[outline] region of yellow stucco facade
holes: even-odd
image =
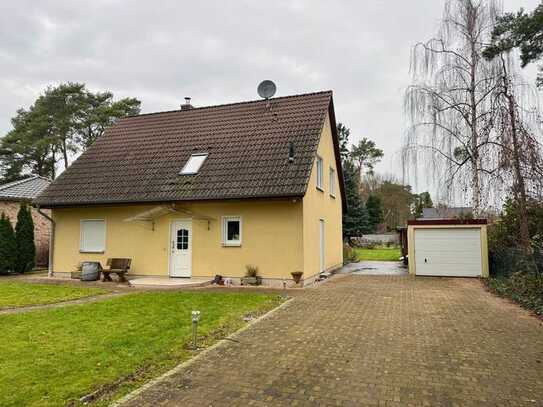
[[[303,199],[304,275],[308,277],[316,275],[320,272],[320,221],[324,222],[324,270],[331,270],[343,265],[342,224],[342,199],[340,191],[340,182],[336,165],[330,120],[327,116],[316,155],[321,158],[323,163],[323,177],[322,188],[317,188],[317,179],[316,162],[314,166],[306,194]],[[331,189],[331,169],[335,178],[333,182],[335,186],[333,195]]]
[[[305,280],[317,275],[321,269],[320,242],[320,221],[324,220],[324,269],[328,270],[342,265],[342,205],[339,180],[335,160],[330,120],[326,118],[317,152],[323,161],[324,184],[322,190],[316,188],[317,169],[315,160],[305,197],[293,199],[253,199],[226,201],[179,202],[175,204],[176,211],[157,217],[154,222],[130,220],[138,215],[157,207],[157,205],[125,205],[58,208],[53,210],[55,225],[53,268],[54,273],[68,273],[75,270],[81,261],[99,261],[104,266],[108,258],[119,257],[132,259],[131,275],[168,276],[170,272],[171,225],[174,220],[190,219],[192,224],[191,237],[191,277],[212,277],[218,274],[227,277],[239,278],[245,275],[247,265],[258,266],[259,275],[265,279],[291,279],[291,272],[302,271]],[[97,253],[81,252],[81,222],[87,220],[105,220],[105,244],[103,252]],[[240,246],[224,246],[223,241],[223,217],[240,217],[242,237]],[[334,170],[335,198],[330,193],[330,167]]]

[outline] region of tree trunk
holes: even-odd
[[[56,155],[54,149],[52,149],[52,162],[53,162],[51,170],[51,178],[53,181],[56,177],[56,171],[55,167],[56,161]]]
[[[67,150],[66,140],[64,137],[62,140],[62,152],[63,156],[64,164],[65,169],[67,169],[69,165]]]
[[[514,96],[511,92],[506,66],[502,55],[501,57],[503,74],[503,85],[504,89],[503,93],[507,100],[507,107],[510,121],[511,133],[513,148],[513,168],[515,180],[513,187],[515,198],[518,204],[519,222],[519,245],[525,253],[530,253],[530,241],[528,220],[527,207],[527,200],[525,184],[521,169],[521,164],[520,149],[518,136],[517,119]]]
[[[470,154],[471,158],[472,177],[472,205],[474,214],[478,216],[480,209],[480,191],[479,168],[479,152],[477,126],[476,78],[477,72],[477,59],[476,40],[471,31],[475,28],[471,25],[470,30],[471,49],[470,78],[470,91],[469,89],[470,99],[471,121],[470,125],[471,133],[471,150]]]
[[[514,184],[515,196],[518,204],[519,218],[519,243],[521,247],[526,253],[530,253],[530,241],[527,208],[527,201],[524,178],[523,178],[520,166],[519,144],[515,119],[515,110],[512,97],[509,94],[508,98],[509,106],[509,112],[511,119],[511,128],[513,147],[513,164],[515,176],[516,179]]]

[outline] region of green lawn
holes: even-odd
[[[0,309],[53,303],[76,299],[105,293],[108,291],[98,288],[84,287],[80,287],[65,285],[34,284],[33,283],[17,282],[10,280],[0,280]]]
[[[91,304],[71,305],[56,309],[40,310],[22,314],[0,315],[1,336],[0,345],[0,406],[57,406],[76,401],[82,396],[121,379],[122,387],[112,389],[116,397],[141,384],[146,379],[156,376],[191,356],[191,351],[186,349],[191,337],[191,310],[201,310],[199,334],[207,337],[208,344],[244,325],[243,315],[248,312],[262,312],[277,306],[281,300],[276,296],[253,293],[152,292],[147,292],[114,298]],[[138,377],[131,381],[122,379],[138,371]],[[109,396],[99,401],[101,405],[107,403]]]
[[[399,247],[379,247],[371,249],[365,248],[354,248],[355,253],[359,261],[367,260],[386,261],[398,261],[401,255]]]

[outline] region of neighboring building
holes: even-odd
[[[473,209],[470,207],[436,207],[434,208],[423,208],[423,211],[421,219],[449,219],[468,218],[473,216]]]
[[[198,108],[186,105],[180,110],[142,115],[119,120],[63,173],[34,201],[42,207],[52,208],[55,230],[53,269],[55,273],[70,273],[83,260],[98,260],[104,265],[108,257],[132,258],[131,276],[212,277],[216,275],[237,279],[245,275],[247,264],[256,266],[265,283],[281,284],[283,279],[292,280],[291,272],[302,271],[305,283],[312,281],[320,272],[334,269],[342,266],[342,210],[345,203],[343,180],[331,91]]]
[[[38,176],[32,176],[27,178],[9,183],[0,185],[0,213],[5,213],[15,227],[17,219],[17,214],[22,203],[30,205],[35,198],[50,185],[51,181],[46,178]],[[50,222],[43,216],[38,213],[36,209],[32,208],[32,216],[34,224],[34,230],[36,249],[36,261],[37,265],[43,266],[47,265],[48,259],[50,228]],[[49,211],[44,212],[49,214]]]

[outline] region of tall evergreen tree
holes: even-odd
[[[115,101],[111,92],[103,92],[93,93],[86,89],[85,84],[75,83],[64,83],[54,87],[47,88],[28,109],[19,109],[16,116],[12,119],[12,129],[0,142],[0,177],[5,182],[16,180],[26,173],[30,173],[54,179],[56,175],[56,167],[62,162],[65,169],[69,166],[71,158],[88,148],[110,126],[117,120],[128,115],[138,114],[140,109],[140,101],[133,98],[126,98]]]
[[[348,240],[352,237],[357,237],[370,232],[371,228],[369,223],[367,211],[361,199],[359,191],[359,184],[358,173],[353,163],[348,160],[343,163],[343,173],[344,177],[347,208],[343,215],[343,237]]]
[[[353,145],[350,155],[351,159],[356,163],[359,178],[362,180],[365,171],[370,175],[373,175],[374,166],[378,163],[383,156],[383,152],[381,149],[377,148],[375,142],[366,138],[361,139],[357,145]]]
[[[17,247],[14,232],[10,221],[3,212],[0,217],[0,274],[6,274],[15,270]]]
[[[348,145],[350,133],[350,129],[345,126],[341,123],[337,123],[337,131],[340,155],[342,162],[348,159],[350,153]]]
[[[17,217],[17,221],[15,229],[15,238],[17,247],[16,254],[16,261],[15,272],[22,273],[29,271],[31,271],[35,264],[36,249],[34,239],[34,226],[30,209],[24,203],[20,208]]]
[[[383,221],[383,207],[381,199],[376,195],[370,194],[366,202],[366,208],[368,215],[369,224],[371,228],[371,232],[375,233],[379,224]]]

